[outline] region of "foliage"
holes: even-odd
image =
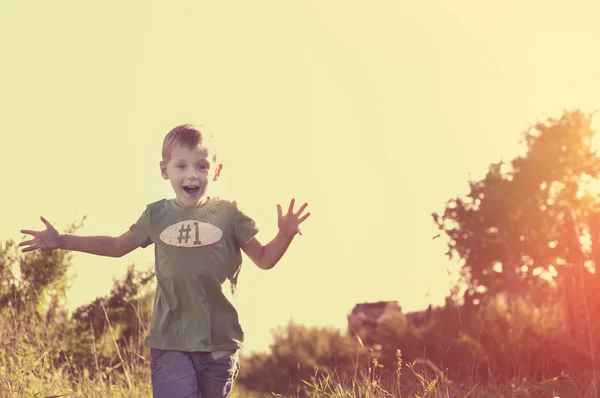
[[[98,370],[103,367],[112,368],[115,364],[115,358],[122,362],[119,356],[129,354],[131,362],[142,363],[146,358],[131,354],[144,351],[143,340],[146,330],[146,326],[150,321],[153,292],[147,289],[154,276],[154,272],[149,270],[143,272],[135,271],[134,265],[130,265],[124,277],[120,280],[114,281],[114,286],[110,293],[107,297],[98,298],[89,304],[77,308],[72,315],[70,325],[70,334],[74,337],[71,341],[71,354],[77,356],[77,362],[88,368],[94,367]],[[90,354],[89,346],[94,348]]]
[[[549,277],[573,266],[582,250],[575,228],[582,235],[589,232],[597,214],[598,192],[590,189],[600,172],[600,159],[593,144],[594,132],[591,127],[592,117],[576,112],[565,112],[560,119],[537,123],[523,134],[523,141],[527,146],[527,153],[509,162],[493,163],[483,180],[470,182],[470,193],[465,197],[457,197],[449,200],[443,214],[433,213],[433,219],[439,228],[449,239],[447,256],[463,260],[463,274],[468,287],[465,300],[474,300],[506,290],[512,295],[525,291],[541,295],[554,293],[555,285]],[[583,250],[583,261],[592,259],[592,252]]]
[[[355,374],[358,368],[364,368],[369,362],[365,359],[366,349],[352,336],[342,334],[339,330],[320,327],[308,327],[291,322],[284,328],[280,328],[274,331],[269,353],[254,354],[243,358],[244,365],[241,370],[238,382],[251,390],[284,394],[291,394],[290,386],[297,388],[302,385],[302,380],[307,380],[315,377],[315,368],[318,375],[330,372],[336,372],[341,375]]]

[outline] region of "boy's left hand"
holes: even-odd
[[[295,201],[294,197],[290,203],[287,214],[282,215],[282,209],[280,205],[277,205],[278,215],[278,226],[280,231],[284,234],[289,237],[293,237],[297,233],[301,235],[302,234],[299,228],[299,225],[310,216],[310,212],[307,213],[301,217],[300,217],[302,213],[305,209],[309,203],[304,203],[295,214],[293,211]]]

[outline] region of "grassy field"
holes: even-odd
[[[0,329],[0,398],[17,397],[84,397],[89,398],[112,397],[151,397],[149,353],[142,343],[145,331],[142,327],[128,343],[117,343],[122,333],[121,328],[106,321],[107,331],[99,338],[86,339],[69,328],[69,322],[47,322],[41,317],[20,318],[16,316],[2,319],[4,327]],[[368,357],[352,372],[339,376],[335,370],[314,368],[314,374],[294,384],[290,383],[288,392],[281,394],[250,391],[238,380],[234,387],[233,397],[240,398],[277,397],[373,397],[598,397],[589,373],[573,377],[563,373],[540,381],[529,381],[524,378],[501,381],[491,373],[485,382],[476,381],[474,376],[461,381],[450,380],[445,372],[426,359],[403,361],[402,352],[397,349],[395,369],[385,370],[375,357]],[[252,368],[252,359],[242,355],[241,364],[246,380],[253,379],[256,369]],[[296,341],[297,347],[305,346],[307,341],[320,345],[314,335],[308,335],[303,342]],[[298,328],[322,336],[324,331]],[[362,351],[363,359],[370,351]],[[259,377],[268,377],[258,371]]]
[[[362,335],[291,324],[274,334],[270,352],[241,357],[241,371],[232,396],[239,398],[274,397],[372,397],[597,397],[595,356],[584,350],[577,351],[569,334],[563,330],[564,318],[557,305],[538,308],[526,304],[515,306],[510,314],[499,302],[492,302],[470,314],[451,305],[433,312],[430,321],[420,326],[407,325],[403,318]],[[32,282],[18,284],[3,265],[19,259],[8,250],[0,252],[0,398],[43,397],[151,397],[149,350],[143,343],[150,317],[152,297],[141,290],[139,281],[148,280],[152,276],[134,272],[132,266],[123,280],[117,281],[111,294],[82,307],[69,316],[56,298],[60,296],[58,288],[65,269],[65,260],[60,252],[23,260],[21,267]],[[366,343],[367,337],[378,344]]]
[[[233,398],[285,397],[345,397],[349,398],[414,397],[597,397],[596,392],[591,384],[583,384],[564,374],[541,382],[535,383],[523,380],[502,383],[491,380],[484,384],[472,382],[457,383],[447,379],[443,373],[432,364],[425,361],[403,364],[400,351],[398,354],[398,365],[393,379],[384,382],[379,375],[380,366],[375,361],[370,367],[344,379],[337,377],[335,373],[319,374],[297,385],[290,385],[290,394],[263,393],[248,391],[238,383],[234,386]],[[52,341],[42,343],[38,342],[39,351],[22,353],[19,359],[12,357],[10,371],[5,365],[0,371],[0,397],[11,397],[85,397],[89,398],[112,397],[151,397],[149,366],[127,364],[126,358],[113,368],[92,374],[88,370],[65,367],[57,369],[48,366],[48,359],[52,353]],[[401,382],[401,372],[407,372],[412,375],[411,382]]]
[[[489,383],[485,385],[474,384],[457,386],[441,377],[429,377],[417,373],[421,382],[404,386],[399,383],[391,388],[385,388],[367,375],[343,381],[339,380],[333,375],[315,380],[306,381],[303,386],[289,386],[292,391],[289,395],[246,391],[240,384],[234,386],[233,398],[285,397],[372,397],[522,397],[595,397],[593,389],[589,386],[578,386],[574,380],[566,376],[550,379],[541,383],[530,383],[525,380],[515,383],[503,384]],[[151,397],[148,368],[134,369],[135,377],[112,376],[98,375],[95,379],[87,372],[75,377],[67,377],[60,370],[51,373],[29,372],[15,372],[11,374],[3,374],[0,379],[0,392],[2,397],[87,397],[91,398],[110,397]]]

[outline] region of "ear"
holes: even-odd
[[[169,178],[166,172],[166,164],[165,162],[161,160],[159,163],[161,173],[162,177],[166,180],[170,179]]]
[[[213,181],[217,181],[218,177],[219,178],[221,171],[223,167],[223,165],[222,164],[218,164],[215,169],[215,171]]]

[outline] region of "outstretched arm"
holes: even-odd
[[[59,234],[57,230],[42,216],[41,221],[46,225],[46,229],[42,231],[25,230],[21,230],[22,233],[32,235],[33,239],[22,242],[18,245],[21,247],[26,246],[21,252],[27,252],[36,250],[49,251],[59,249],[84,252],[97,255],[111,257],[121,257],[137,248],[138,246],[129,230],[119,237],[101,236],[80,236],[68,234]]]
[[[301,215],[307,206],[307,203],[303,204],[295,214],[293,210],[295,199],[291,199],[287,214],[283,216],[281,206],[277,204],[278,216],[278,224],[279,230],[276,236],[270,242],[263,246],[255,237],[240,247],[259,268],[267,270],[273,268],[284,255],[296,234],[302,234],[298,226],[311,215],[309,212],[302,216]]]

